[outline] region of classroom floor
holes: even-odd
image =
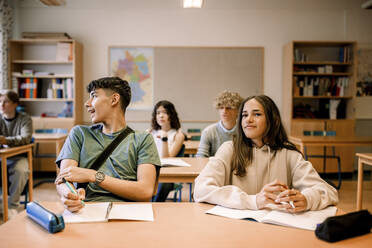
[[[355,211],[356,207],[357,181],[355,177],[343,180],[341,188],[339,191],[339,202],[338,207],[346,212],[350,212]],[[55,185],[52,183],[44,183],[34,188],[34,201],[59,201],[59,198],[56,192]],[[364,181],[363,186],[363,209],[367,209],[372,213],[372,181],[368,175]],[[188,185],[184,184],[182,195],[182,201],[188,202],[189,198],[189,189]],[[2,223],[2,214],[0,214],[1,219],[0,224]],[[35,183],[37,183],[39,179],[35,179]],[[20,211],[24,208],[20,207]]]

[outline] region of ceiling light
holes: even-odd
[[[203,0],[183,0],[183,8],[201,8],[203,4]]]

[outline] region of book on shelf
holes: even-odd
[[[258,222],[279,225],[315,231],[317,225],[323,222],[327,218],[335,215],[337,211],[337,208],[333,206],[328,207],[322,210],[314,211],[309,211],[297,213],[292,214],[287,212],[274,210],[247,210],[233,209],[220,206],[215,206],[215,207],[205,212],[208,214],[216,215],[234,219],[242,219],[253,220]]]
[[[106,222],[113,219],[118,220],[127,220],[150,221],[154,221],[153,213],[152,204],[148,203],[140,204],[126,204],[111,202],[101,202],[97,203],[86,203],[84,208],[79,211],[80,212],[73,213],[65,209],[63,213],[63,216],[65,223],[75,223],[98,222]]]
[[[22,36],[23,38],[40,39],[71,39],[71,36],[68,34],[64,32],[22,32]]]

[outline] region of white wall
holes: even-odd
[[[282,70],[282,53],[283,45],[292,40],[354,40],[364,43],[372,43],[372,10],[364,10],[360,8],[362,0],[211,0],[204,0],[205,6],[201,9],[182,9],[180,0],[66,0],[67,5],[60,7],[45,7],[36,0],[18,0],[16,18],[16,38],[20,38],[22,31],[66,32],[84,45],[84,80],[85,84],[94,79],[108,74],[108,45],[160,46],[261,46],[265,47],[264,78],[264,93],[273,98],[280,108],[282,104]],[[84,120],[89,121],[88,115],[84,115]]]

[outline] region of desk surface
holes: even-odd
[[[319,145],[356,145],[360,144],[361,145],[365,145],[372,144],[372,136],[289,136],[289,141],[293,142],[295,144],[299,144],[312,145],[310,144]]]
[[[33,133],[32,137],[33,136],[36,140],[54,140],[65,139],[68,135],[69,134],[55,133]]]
[[[28,149],[33,147],[35,145],[33,144],[28,144],[26,145],[18,146],[6,148],[1,148],[0,150],[0,154],[8,154],[17,153],[21,151],[26,152],[28,151]]]
[[[72,246],[77,247],[173,247],[181,248],[185,247],[189,248],[196,247],[284,247],[288,248],[311,247],[370,247],[372,240],[372,234],[354,238],[331,244],[317,239],[314,232],[310,231],[266,224],[245,220],[238,220],[204,214],[205,211],[213,207],[212,205],[196,203],[153,203],[155,222],[125,221],[111,221],[103,223],[66,224],[65,230],[56,234],[50,234],[26,216],[25,210],[13,219],[0,226],[0,243],[10,248],[15,247],[59,247],[64,248]],[[48,208],[61,211],[63,208],[58,203],[44,203]]]
[[[357,156],[361,158],[367,159],[368,160],[372,160],[372,153],[356,153],[356,157]]]
[[[182,157],[184,158],[178,158],[183,160],[191,165],[190,167],[175,167],[177,166],[169,167],[163,167],[160,169],[159,182],[189,182],[193,183],[195,179],[200,173],[201,171],[209,161],[209,158],[186,157]]]

